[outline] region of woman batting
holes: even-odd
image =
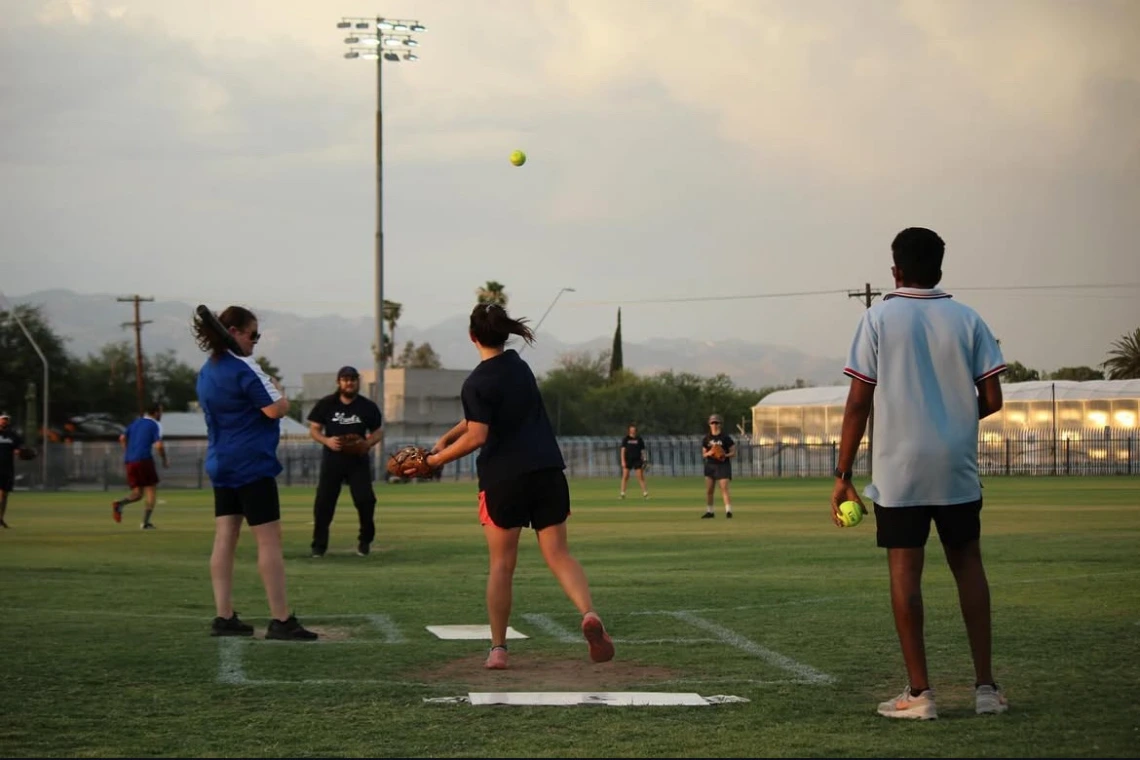
[[[195,318],[194,331],[199,347],[210,354],[198,374],[197,394],[208,427],[206,469],[215,490],[215,535],[210,568],[217,615],[212,622],[211,636],[252,636],[253,627],[239,620],[232,603],[234,559],[243,521],[248,522],[258,545],[258,566],[272,616],[265,636],[269,639],[311,641],[319,635],[304,628],[288,610],[279,503],[276,477],[283,469],[276,455],[280,434],[280,419],[288,413],[289,403],[277,381],[267,376],[250,356],[260,337],[256,315],[241,306],[230,306],[214,319],[208,312]]]

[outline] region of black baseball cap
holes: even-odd
[[[344,377],[359,378],[359,374],[356,368],[347,365],[340,368],[337,374],[337,380]]]

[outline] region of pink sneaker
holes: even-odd
[[[485,669],[497,669],[502,670],[508,668],[508,653],[506,647],[502,646],[496,646],[491,649],[485,664]]]
[[[611,638],[606,631],[600,617],[592,611],[583,616],[582,632],[588,643],[590,660],[597,663],[607,662],[613,659],[616,652]]]

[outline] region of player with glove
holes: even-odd
[[[568,549],[566,522],[570,514],[570,492],[564,472],[565,464],[532,370],[514,349],[505,349],[506,341],[514,334],[533,344],[533,334],[524,321],[512,319],[500,304],[477,304],[469,321],[469,336],[482,359],[464,383],[460,396],[465,418],[441,438],[432,453],[407,452],[405,474],[416,474],[421,466],[434,469],[478,450],[479,517],[488,547],[490,566],[486,592],[492,646],[484,666],[489,669],[508,668],[506,636],[512,604],[512,585],[522,528],[530,527],[535,530],[542,557],[581,616],[581,631],[588,644],[589,657],[595,662],[606,662],[614,658],[614,644],[593,607],[588,581],[583,569]]]
[[[381,439],[382,415],[376,403],[359,394],[359,374],[355,368],[345,365],[337,374],[338,391],[320,399],[308,416],[311,437],[324,446],[314,504],[314,527],[311,548],[313,558],[322,557],[328,549],[329,532],[342,486],[347,482],[359,519],[360,526],[357,545],[357,555],[368,556],[375,533],[374,514],[377,499],[373,488],[368,453]]]
[[[723,419],[719,414],[712,414],[708,421],[710,431],[702,440],[702,456],[705,462],[704,469],[706,484],[706,512],[702,515],[702,519],[714,519],[713,501],[715,489],[718,484],[722,493],[726,518],[732,518],[732,510],[729,491],[729,485],[732,478],[731,460],[736,454],[736,444],[729,434],[723,432]]]

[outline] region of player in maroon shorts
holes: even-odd
[[[168,460],[162,440],[161,420],[162,406],[154,403],[144,415],[131,423],[120,437],[120,442],[123,446],[127,482],[130,492],[128,497],[112,502],[114,522],[121,522],[123,506],[139,500],[145,495],[146,505],[143,520],[140,527],[145,530],[154,529],[151,518],[156,503],[158,476],[152,449],[156,449],[161,455],[164,467],[168,467]]]

